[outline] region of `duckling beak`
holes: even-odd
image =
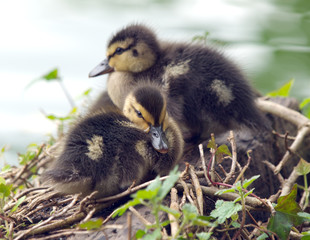
[[[98,65],[89,73],[89,77],[97,77],[97,76],[112,72],[113,70],[114,72],[114,68],[110,67],[109,64],[108,59],[103,60],[99,65]]]
[[[164,154],[168,152],[168,141],[164,132],[163,131],[161,126],[157,127],[151,126],[150,128],[150,132],[151,136],[152,146],[159,152]]]

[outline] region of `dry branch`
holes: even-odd
[[[301,144],[306,136],[310,133],[310,119],[309,119],[300,113],[291,109],[285,107],[279,104],[272,102],[260,99],[258,99],[257,102],[257,106],[263,111],[275,115],[292,123],[297,126],[298,132],[296,137],[294,141],[287,152],[285,154],[280,162],[276,167],[274,171],[275,174],[278,174],[289,159],[291,154],[290,152],[297,152],[297,151],[301,145]]]

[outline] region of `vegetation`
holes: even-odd
[[[0,238],[19,239],[34,235],[50,232],[51,237],[72,235],[72,230],[68,232],[58,232],[57,228],[66,226],[76,229],[75,231],[105,231],[107,223],[112,219],[122,215],[129,210],[142,221],[144,227],[134,234],[136,239],[215,239],[225,236],[232,239],[237,239],[241,237],[264,239],[276,236],[282,239],[287,239],[290,234],[297,235],[303,239],[310,237],[309,224],[310,214],[306,212],[309,202],[309,185],[306,178],[310,172],[310,163],[301,158],[294,170],[298,176],[303,176],[304,186],[294,184],[288,193],[273,200],[264,200],[255,195],[255,189],[247,190],[251,184],[258,179],[258,175],[245,180],[244,175],[251,161],[251,151],[248,152],[248,163],[244,166],[240,166],[236,157],[234,137],[232,132],[229,140],[232,150],[226,145],[217,146],[213,135],[207,146],[211,154],[207,164],[202,150],[201,159],[204,171],[195,171],[193,166],[187,165],[186,169],[181,173],[174,169],[168,177],[159,178],[147,183],[132,188],[118,195],[99,200],[94,200],[89,196],[78,202],[78,196],[70,196],[60,199],[53,191],[41,187],[38,177],[48,163],[53,160],[53,156],[50,152],[57,144],[57,140],[62,137],[67,126],[71,124],[78,115],[78,110],[67,92],[68,99],[73,107],[67,116],[62,117],[51,115],[45,116],[50,120],[58,124],[58,136],[41,145],[30,144],[26,153],[18,155],[20,166],[16,167],[7,164],[3,167],[0,177]],[[131,200],[118,208],[105,218],[92,218],[101,210],[110,206],[117,200],[132,193]],[[231,166],[230,170],[221,181],[217,181],[214,165],[231,159]],[[261,209],[270,212],[268,224],[257,221],[251,214],[251,209]],[[267,95],[273,97],[278,96],[287,97],[295,80],[290,80],[286,85]],[[151,211],[154,219],[153,223],[146,219],[134,208],[142,204]],[[47,81],[62,81],[56,69],[40,78]],[[310,98],[301,101],[300,107],[305,115],[310,119]],[[205,207],[205,198],[217,199],[212,209]],[[298,188],[304,193],[300,203],[296,202]],[[253,223],[247,223],[246,215],[251,216]],[[82,96],[87,96],[91,90],[86,90]],[[237,174],[233,184],[227,184]],[[1,156],[6,150],[5,145],[1,150]],[[208,186],[202,185],[203,181],[209,182]],[[129,219],[127,228],[131,227]],[[236,172],[236,164],[240,170]],[[170,200],[170,207],[166,205]],[[168,218],[161,218],[167,214]]]

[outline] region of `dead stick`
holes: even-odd
[[[206,180],[209,186],[210,184],[211,186],[211,183],[207,176],[207,169],[205,161],[204,153],[203,149],[203,145],[201,144],[199,144],[199,149],[201,161],[202,162],[203,172]]]
[[[234,136],[233,131],[230,131],[230,134],[228,139],[230,142],[232,150],[232,162],[230,171],[227,175],[223,183],[228,183],[231,179],[235,173],[236,166],[237,160],[237,151],[236,144]]]
[[[174,216],[172,214],[168,214],[168,217],[170,221],[171,232],[171,236],[174,236],[172,237],[177,238],[176,234],[177,234],[179,227],[178,219]],[[177,192],[176,188],[172,188],[171,191],[171,201],[170,208],[176,211],[179,211],[178,198]]]
[[[198,204],[199,212],[200,215],[203,215],[203,196],[200,183],[199,184],[199,180],[196,174],[195,173],[194,168],[195,167],[191,166],[189,168],[189,173],[193,181],[193,183],[196,193],[197,200]]]

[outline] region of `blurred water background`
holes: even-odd
[[[105,57],[106,42],[115,31],[130,23],[145,23],[154,28],[161,39],[191,41],[194,36],[203,35],[208,31],[207,41],[211,42],[221,49],[232,59],[238,63],[254,86],[264,94],[280,87],[291,79],[296,78],[291,95],[300,100],[310,96],[310,0],[262,0],[258,1],[240,0],[92,0],[81,0],[14,0],[10,1],[0,0],[0,77],[1,81],[0,102],[0,148],[6,145],[8,149],[0,161],[1,166],[4,161],[17,165],[17,153],[24,153],[28,144],[33,142],[40,143],[48,139],[47,134],[55,133],[56,127],[53,122],[45,118],[42,112],[59,116],[67,115],[71,107],[57,82],[39,82],[26,89],[30,82],[57,67],[65,85],[74,99],[88,88],[93,88],[92,95],[93,99],[99,91],[105,88],[106,76],[88,80],[88,72]]]

